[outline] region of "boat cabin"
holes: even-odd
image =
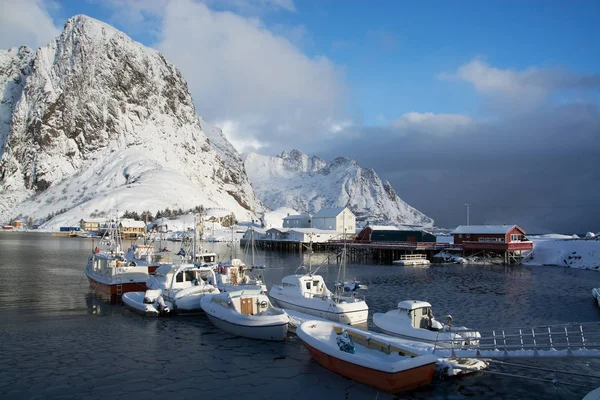
[[[247,315],[255,315],[263,313],[272,308],[267,296],[263,294],[260,290],[241,290],[243,291],[225,292],[211,297],[211,302],[219,304],[224,307],[229,308],[233,308],[239,313]]]
[[[431,304],[427,302],[414,300],[406,300],[398,303],[398,308],[401,312],[405,311],[411,320],[412,327],[418,329],[425,329],[432,330],[432,323],[434,319],[431,309]]]
[[[165,265],[158,268],[155,272],[153,277],[149,278],[147,285],[151,289],[182,289],[194,286],[212,285],[216,287],[216,277],[214,271],[208,267],[197,267],[192,264],[182,264],[180,265]]]
[[[154,260],[155,250],[153,245],[146,245],[134,244],[129,248],[125,258],[129,262],[128,265],[131,266],[135,266],[137,265],[136,261],[144,261],[151,264]]]
[[[323,279],[320,275],[290,275],[284,277],[282,280],[282,289],[287,292],[302,297],[311,298],[315,296],[325,296],[331,293],[328,290]]]
[[[217,257],[216,253],[212,252],[202,252],[196,254],[195,261],[196,262],[204,264],[214,264],[216,261],[216,257]]]

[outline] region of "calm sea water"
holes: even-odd
[[[95,296],[83,275],[84,266],[93,246],[92,240],[54,237],[35,233],[0,232],[0,398],[101,398],[126,396],[130,398],[231,398],[236,397],[270,399],[382,399],[394,397],[334,374],[315,363],[299,340],[291,334],[285,343],[264,342],[235,337],[214,328],[204,316],[192,316],[148,319],[128,311],[121,305],[110,305]],[[347,278],[356,278],[369,287],[365,294],[371,313],[384,312],[407,298],[431,302],[436,316],[452,314],[456,324],[482,329],[493,327],[596,321],[600,318],[600,308],[592,302],[591,287],[600,286],[599,272],[547,267],[460,266],[452,265],[422,268],[359,264],[347,266]],[[559,386],[532,380],[477,374],[460,378],[437,380],[430,386],[402,394],[396,398],[417,399],[581,399],[591,388]],[[294,271],[302,261],[298,253],[258,253],[268,266],[264,277],[269,287]],[[600,375],[600,359],[564,359],[560,360],[512,361],[549,368]],[[600,380],[505,367],[493,370],[548,380],[557,377],[562,381],[598,387]],[[322,267],[319,271],[330,284],[338,277],[337,267]],[[230,248],[218,243],[212,248],[223,258],[229,258]],[[312,260],[317,264],[325,258],[318,254]],[[168,243],[170,250],[178,250],[178,244]]]

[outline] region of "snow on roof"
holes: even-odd
[[[456,228],[451,234],[505,234],[518,225],[466,225],[468,226],[461,225]]]
[[[380,230],[387,231],[398,231],[399,229],[395,226],[391,226],[373,225],[368,225],[364,228],[370,228],[374,231],[382,231]]]
[[[286,233],[291,229],[289,228],[271,228],[266,231],[267,233],[274,230],[282,233]]]
[[[336,208],[323,208],[313,215],[313,219],[318,218],[333,218],[338,216],[345,208],[346,207],[338,207]]]
[[[427,302],[414,300],[407,300],[398,303],[398,308],[410,310],[419,309],[417,308],[431,307],[431,304]]]
[[[97,223],[102,224],[107,222],[107,219],[89,218],[82,218],[81,221],[89,223]]]
[[[308,233],[319,234],[334,234],[336,235],[340,233],[334,230],[325,230],[314,228],[289,228],[289,231],[293,231],[306,234]]]
[[[283,218],[285,220],[292,220],[305,219],[310,218],[310,215],[308,214],[298,214],[296,215],[289,215]]]
[[[122,219],[119,224],[123,227],[132,228],[145,228],[146,224],[142,221],[138,221],[131,219]]]

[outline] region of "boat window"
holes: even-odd
[[[309,281],[307,282],[306,283],[306,289],[310,290],[311,288],[311,282]]]
[[[427,315],[427,308],[423,308],[422,311],[422,315]]]
[[[195,279],[193,271],[185,271],[185,280],[188,281],[193,281]]]
[[[183,282],[183,274],[184,273],[180,272],[176,275],[176,282]]]
[[[284,282],[283,285],[285,287],[296,286],[295,284],[289,283]]]

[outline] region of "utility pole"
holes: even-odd
[[[467,203],[465,204],[466,208],[466,223],[468,227],[470,224],[470,204]]]

